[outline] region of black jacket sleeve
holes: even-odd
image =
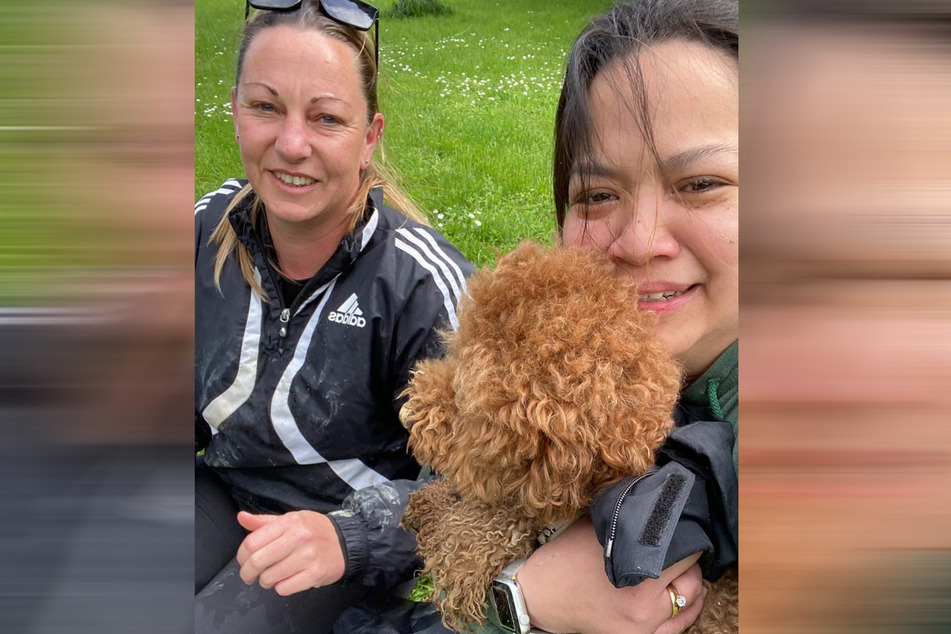
[[[197,453],[206,448],[210,441],[211,437],[210,429],[196,406],[195,411],[195,452]],[[197,265],[199,249],[202,243],[203,235],[203,215],[196,211],[195,218],[195,261]]]
[[[195,452],[197,453],[207,447],[211,439],[211,429],[196,407],[195,414]]]
[[[345,548],[346,568],[342,582],[346,584],[359,583],[368,587],[393,587],[412,578],[415,571],[422,569],[422,563],[416,554],[416,543],[415,536],[403,530],[399,525],[410,494],[425,485],[427,481],[398,480],[373,486],[354,492],[344,501],[342,509],[328,514],[337,529]]]
[[[336,525],[344,549],[346,565],[343,583],[360,583],[368,587],[391,587],[408,581],[424,566],[416,553],[416,537],[398,526],[411,494],[429,482],[425,480],[396,480],[356,491],[345,499],[341,510],[328,514]],[[414,288],[397,318],[391,337],[388,384],[394,409],[397,413],[406,400],[402,393],[418,360],[439,357],[444,354],[442,331],[450,328],[451,320],[442,297],[433,283],[428,281]],[[452,257],[461,274],[467,278],[474,268],[447,242],[443,247]]]
[[[208,226],[209,216],[220,218],[221,213],[230,199],[223,196],[216,196],[212,193],[202,198],[196,203],[195,222],[195,262],[197,266],[199,251],[208,240],[211,230]],[[195,449],[196,453],[206,448],[212,439],[211,429],[196,406],[195,411]],[[212,211],[206,211],[207,206],[212,206]]]
[[[655,469],[644,476],[625,480],[605,490],[591,507],[591,516],[600,542],[605,548],[605,566],[608,577],[616,587],[635,585],[647,578],[657,578],[663,569],[696,552],[703,552],[700,563],[705,578],[714,580],[738,561],[738,483],[732,460],[734,436],[730,423],[718,421],[698,421],[675,429],[660,450]]]

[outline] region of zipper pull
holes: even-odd
[[[282,325],[279,331],[279,337],[283,339],[287,334],[287,329],[286,325],[289,323],[290,311],[288,308],[283,308],[280,317],[280,322]]]

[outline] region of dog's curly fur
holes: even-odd
[[[477,271],[468,282],[469,295],[460,302],[458,331],[446,335],[446,357],[419,363],[408,387],[401,418],[410,431],[409,443],[417,459],[445,477],[413,494],[402,523],[416,532],[420,554],[434,581],[434,598],[448,627],[460,631],[485,620],[486,593],[491,581],[510,560],[531,554],[541,529],[577,517],[603,488],[623,478],[642,473],[654,463],[654,454],[672,428],[671,414],[680,389],[680,370],[651,333],[651,315],[634,309],[637,299],[634,281],[614,275],[613,266],[604,254],[585,249],[543,249],[526,242],[500,260],[496,268]]]
[[[738,599],[739,595],[738,584],[738,569],[734,567],[729,569],[714,583],[704,580],[703,584],[708,590],[701,613],[694,625],[686,630],[684,634],[735,634],[738,630]]]

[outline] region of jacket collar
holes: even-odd
[[[351,267],[370,241],[378,225],[383,192],[381,188],[375,188],[369,194],[362,214],[353,230],[345,236],[334,253],[327,262],[305,286],[300,295],[308,295],[311,289],[322,286]],[[247,248],[254,258],[257,267],[263,271],[276,259],[267,229],[265,215],[261,213],[254,224],[251,219],[251,210],[257,198],[253,191],[239,202],[229,214],[229,220],[236,233],[238,240]]]
[[[712,386],[718,406],[723,411],[719,417],[732,422],[736,417],[736,405],[738,390],[738,341],[734,341],[700,377],[682,390],[680,399],[682,403],[692,405],[700,405],[709,407],[712,412],[717,413],[711,403],[710,391]]]

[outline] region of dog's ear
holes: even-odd
[[[601,457],[602,448],[599,437],[600,421],[585,411],[553,397],[526,408],[524,425],[531,433],[525,435],[525,442],[531,439],[532,455],[526,462],[524,471],[505,493],[521,507],[533,510],[531,514],[545,525],[572,519],[582,509],[588,506],[598,489],[596,481],[604,467]],[[603,416],[606,412],[597,412]]]
[[[599,491],[623,477],[643,473],[654,463],[655,454],[672,428],[671,414],[678,394],[679,374],[659,345],[655,349],[642,348],[644,371],[636,363],[617,371],[613,381],[604,376],[589,382],[588,389],[580,390],[575,401],[553,392],[548,399],[526,408],[525,426],[537,432],[526,436],[525,442],[532,437],[536,452],[529,461],[524,478],[509,492],[520,506],[533,509],[539,521],[550,523],[570,519],[578,511],[588,506]]]
[[[428,360],[420,362],[414,370],[412,377],[405,393],[409,398],[400,412],[400,420],[410,432],[408,444],[419,463],[432,465],[447,448],[446,438],[451,434],[452,425],[457,415],[457,410],[452,383],[457,363],[453,357],[448,357],[438,360]]]
[[[541,523],[549,525],[572,519],[579,511],[590,504],[594,491],[590,484],[590,474],[593,464],[593,453],[579,447],[579,451],[561,450],[542,450],[529,466],[522,485],[515,493],[519,503],[524,508],[530,508]]]
[[[409,495],[408,503],[400,523],[404,530],[417,534],[422,529],[432,532],[432,525],[442,525],[452,506],[457,503],[458,498],[450,482],[444,478],[437,478],[425,486]]]

